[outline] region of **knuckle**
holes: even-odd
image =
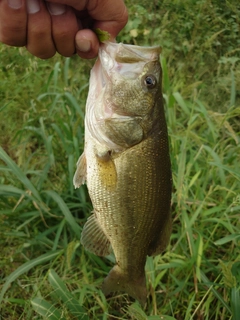
[[[67,28],[66,30],[61,30],[57,32],[56,33],[54,37],[55,40],[56,38],[56,41],[62,41],[66,39],[68,39],[69,40],[71,36],[71,32],[68,32]],[[72,37],[73,39],[75,38],[73,37]]]
[[[25,46],[26,44],[26,34],[25,30],[13,27],[9,27],[11,28],[2,28],[0,31],[0,42],[10,46],[14,46],[18,47]]]
[[[8,38],[3,36],[1,37],[0,35],[0,42],[1,42],[7,45],[12,46],[18,47],[22,47],[26,45],[26,43],[25,39],[12,38]]]
[[[43,60],[49,59],[53,57],[55,55],[56,51],[57,50],[52,50],[48,52],[45,51],[41,52],[36,52],[34,55],[39,58]]]
[[[75,54],[75,50],[64,51],[62,50],[58,50],[58,53],[63,56],[66,57],[70,57],[74,55]]]
[[[26,47],[29,52],[33,55],[39,58],[44,60],[47,59],[52,58],[54,56],[56,52],[55,48],[50,47],[42,46],[39,44],[35,45],[27,45]]]
[[[128,12],[126,6],[125,9],[122,14],[121,19],[120,19],[124,27],[127,23],[128,21]]]

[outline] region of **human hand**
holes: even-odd
[[[27,50],[32,54],[43,59],[51,58],[57,51],[62,55],[67,57],[72,55],[76,52],[83,58],[93,58],[97,56],[99,46],[99,42],[97,36],[92,30],[98,28],[109,32],[112,40],[114,39],[127,22],[128,15],[123,0],[46,0],[0,0],[0,41],[11,46],[26,46]]]

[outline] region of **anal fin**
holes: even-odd
[[[88,219],[85,225],[84,226],[81,237],[81,242],[85,249],[99,256],[106,256],[110,254],[111,252],[111,245],[109,239],[108,239],[99,223],[95,214],[92,214]]]
[[[79,158],[77,163],[77,167],[76,171],[74,175],[73,182],[75,188],[79,188],[81,185],[85,183],[86,177],[86,159],[84,151],[81,156]]]

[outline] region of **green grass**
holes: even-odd
[[[83,148],[85,102],[88,89],[89,74],[93,61],[84,61],[76,57],[67,59],[57,56],[47,61],[42,61],[29,55],[25,50],[0,45],[0,248],[0,318],[5,319],[106,319],[223,320],[227,319],[238,320],[240,316],[240,167],[240,40],[239,36],[240,6],[237,1],[145,1],[127,0],[130,16],[129,23],[119,36],[118,41],[143,45],[161,44],[163,48],[162,58],[164,95],[170,142],[174,189],[172,200],[172,211],[174,223],[170,244],[163,255],[148,259],[146,266],[147,283],[149,295],[147,304],[144,309],[125,294],[119,294],[106,299],[100,289],[101,283],[113,264],[113,257],[100,258],[85,251],[79,242],[82,227],[92,209],[85,185],[75,191],[72,182],[76,162]]]

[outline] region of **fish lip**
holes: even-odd
[[[100,45],[100,52],[104,51],[108,53],[112,58],[113,60],[121,62],[131,63],[131,58],[133,62],[142,61],[150,61],[159,60],[159,56],[162,50],[161,46],[158,45],[154,46],[140,46],[128,44],[106,41]]]

